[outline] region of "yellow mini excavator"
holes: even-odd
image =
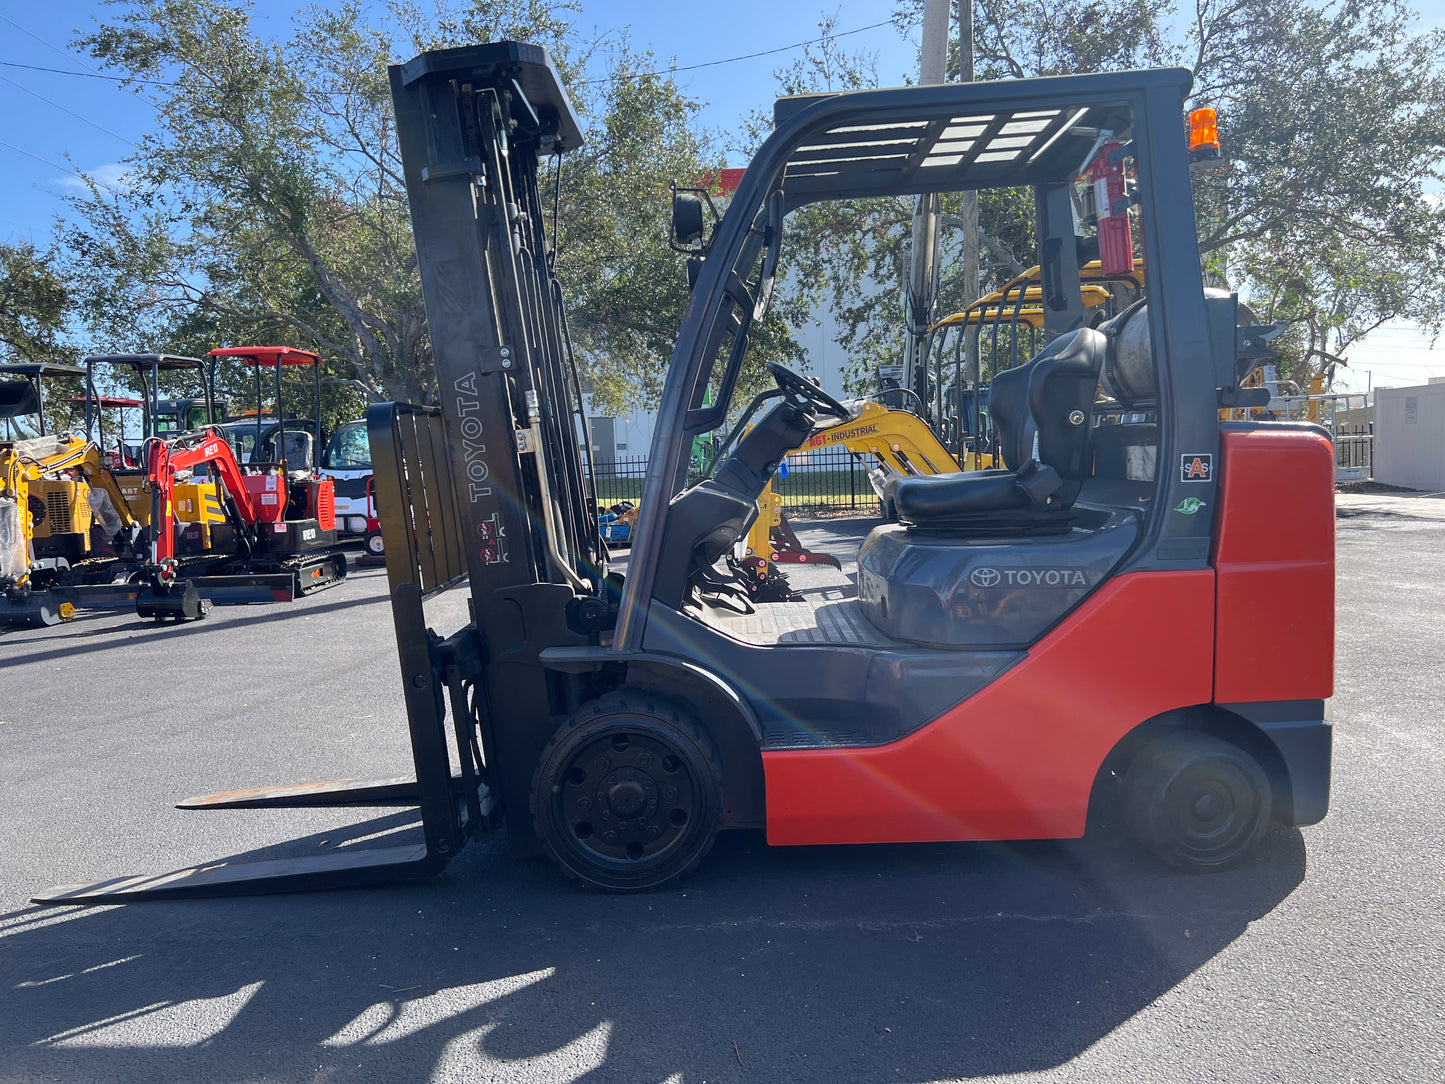
[[[85,377],[83,369],[56,363],[19,363],[0,366],[0,411],[11,424],[8,434],[17,437],[21,418],[34,418],[34,436],[0,442],[0,625],[51,625],[71,618],[75,600],[57,589],[75,584],[88,564],[97,574],[129,556],[135,541],[136,522],[120,489],[93,442],[72,433],[47,433],[44,421],[43,382],[50,378]]]

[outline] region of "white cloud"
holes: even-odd
[[[103,188],[115,190],[123,189],[129,182],[128,167],[120,163],[107,163],[89,170],[88,175]],[[79,177],[67,175],[56,179],[54,183],[61,189],[73,192],[83,193],[89,190]]]

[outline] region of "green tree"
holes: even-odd
[[[1445,202],[1439,197],[1445,163],[1445,33],[1420,30],[1417,16],[1403,0],[1196,0],[1180,22],[1170,0],[1077,3],[1073,0],[975,0],[975,71],[979,79],[1003,79],[1170,64],[1188,65],[1196,75],[1189,108],[1208,105],[1219,110],[1221,138],[1231,169],[1197,177],[1194,185],[1201,248],[1211,280],[1241,290],[1266,319],[1296,322],[1284,343],[1284,370],[1304,384],[1371,329],[1402,318],[1439,329],[1445,319]],[[816,213],[789,237],[804,273],[795,302],[826,300],[837,317],[858,385],[877,363],[897,359],[903,317],[897,292],[910,243],[906,200]],[[992,289],[1032,261],[1032,205],[1023,193],[986,193],[980,207],[982,290]],[[776,74],[783,93],[873,84],[867,56],[852,56],[827,41],[802,62]],[[967,300],[950,271],[959,246],[958,221],[944,204],[944,273],[937,313],[954,311]],[[895,21],[906,32],[921,23],[922,0],[901,0]],[[955,46],[949,77],[960,70]]]
[[[656,73],[652,55],[634,52],[625,36],[609,46],[603,59],[610,74],[604,84],[574,86],[587,126],[582,150],[566,156],[543,190],[552,199],[560,182],[558,273],[567,294],[570,327],[596,410],[621,415],[658,398],[689,293],[681,258],[668,247],[671,182],[693,187],[721,166],[721,156],[696,126],[697,103],[681,95],[671,79]]]
[[[1445,316],[1445,210],[1436,194],[1445,178],[1445,32],[1420,32],[1417,14],[1399,0],[1350,0],[1320,5],[1297,0],[1199,0],[1186,56],[1197,77],[1192,105],[1213,105],[1220,110],[1220,136],[1233,169],[1195,184],[1203,251],[1231,283],[1246,290],[1265,318],[1297,321],[1288,343],[1287,370],[1304,384],[1373,327],[1403,318],[1439,329]]]
[[[195,352],[219,342],[266,339],[317,349],[332,362],[332,378],[365,390],[367,397],[429,401],[432,382],[431,356],[385,69],[425,49],[509,38],[547,45],[583,120],[587,144],[562,162],[559,260],[584,378],[601,410],[649,400],[660,385],[687,295],[681,260],[666,248],[667,183],[675,177],[687,184],[721,160],[696,124],[697,106],[624,39],[608,48],[608,78],[593,85],[581,80],[591,49],[567,19],[575,8],[536,0],[480,0],[432,9],[397,0],[377,23],[356,3],[301,12],[290,38],[270,42],[257,35],[244,8],[213,0],[117,0],[117,16],[82,40],[94,56],[126,74],[156,98],[158,129],[131,160],[119,193],[94,186],[63,233],[82,310],[95,336],[128,347],[142,341]]]
[[[68,360],[71,350],[64,342],[63,335],[70,298],[64,282],[51,270],[49,257],[41,255],[30,243],[20,242],[15,245],[0,243],[0,346],[5,361],[47,361]]]

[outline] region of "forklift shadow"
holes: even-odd
[[[383,585],[381,593],[322,602],[304,598],[292,603],[268,603],[214,608],[208,617],[192,622],[161,622],[137,616],[103,629],[65,627],[71,631],[59,633],[43,630],[48,636],[11,640],[6,657],[0,659],[0,669],[58,659],[73,660],[79,650],[89,655],[96,652],[136,647],[132,635],[143,636],[148,642],[157,643],[202,636],[208,633],[233,631],[240,628],[367,606],[385,606],[387,601]],[[51,650],[25,651],[29,645]],[[91,615],[93,620],[103,620],[105,615]]]
[[[1301,884],[1306,864],[1300,832],[1275,828],[1252,866],[1206,878],[1166,873],[1110,842],[768,848],[758,833],[727,832],[695,875],[673,889],[640,896],[610,895],[571,887],[545,860],[509,858],[502,843],[468,848],[439,879],[368,890],[61,910],[28,908],[0,917],[0,1015],[8,1031],[7,1074],[68,1079],[379,1078],[653,1080],[929,1080],[1048,1070],[1081,1055],[1226,949]],[[411,812],[385,812],[361,824],[237,856],[237,860],[278,858],[415,831]]]

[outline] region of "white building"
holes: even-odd
[[[1401,388],[1380,388],[1375,391],[1374,479],[1381,483],[1430,492],[1445,491],[1445,382]]]

